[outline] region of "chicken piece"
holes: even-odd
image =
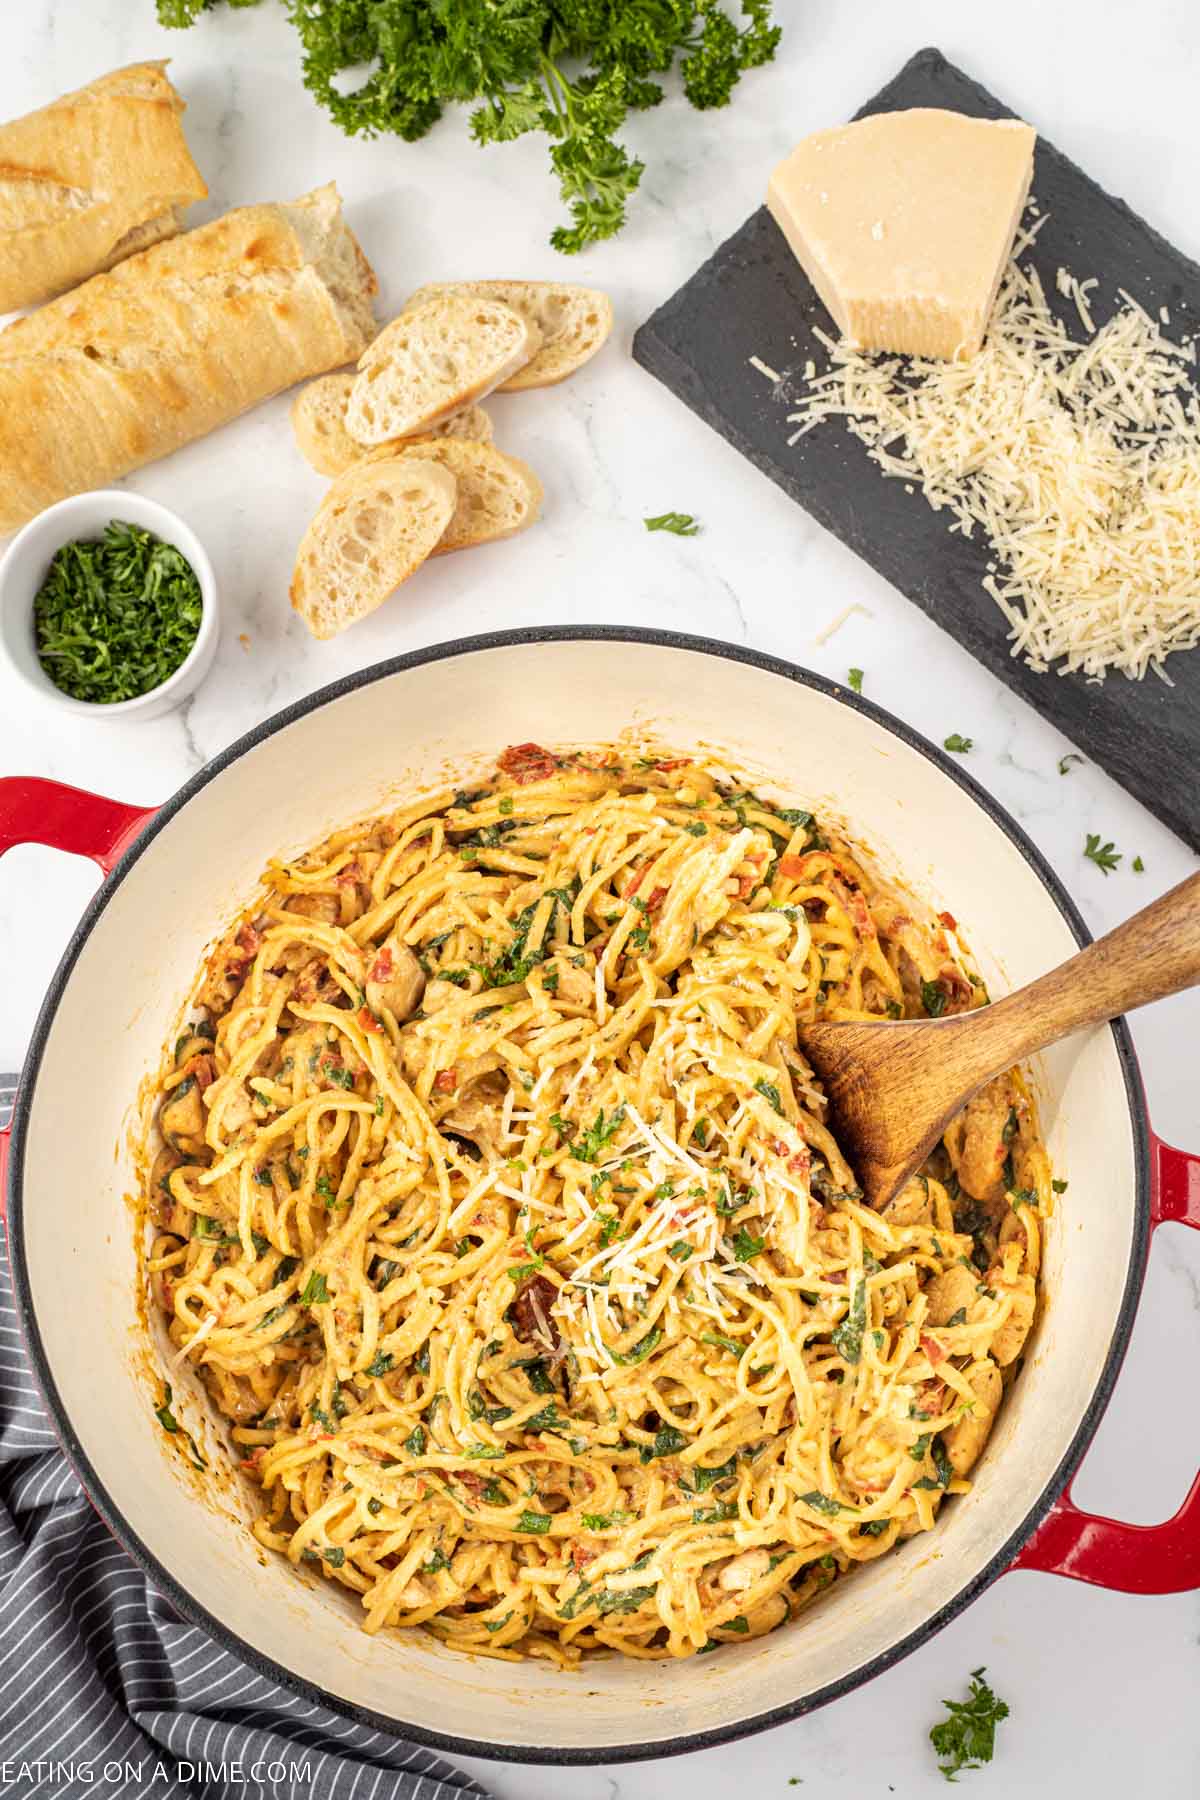
[[[426,977],[416,956],[411,949],[396,937],[389,937],[377,950],[369,968],[365,990],[367,1005],[376,1014],[390,1013],[397,1023],[405,1022],[420,1005],[426,986]]]
[[[883,1207],[881,1215],[889,1225],[896,1227],[928,1225],[933,1222],[933,1209],[928,1182],[915,1176]]]
[[[737,1556],[721,1570],[718,1580],[720,1588],[728,1593],[739,1593],[748,1589],[770,1571],[770,1555],[766,1549],[756,1548]]]
[[[340,903],[337,895],[327,892],[289,894],[284,904],[284,910],[326,925],[335,925],[340,917]]]
[[[194,1076],[188,1074],[164,1099],[158,1115],[159,1128],[168,1145],[185,1156],[200,1154],[204,1148],[205,1115],[199,1084]]]
[[[310,1007],[317,1004],[333,1005],[345,1002],[345,991],[330,969],[328,958],[321,956],[311,957],[300,966],[291,997],[302,1007]]]
[[[990,1357],[970,1367],[965,1375],[975,1397],[974,1409],[964,1415],[945,1432],[943,1440],[948,1461],[956,1476],[963,1476],[972,1468],[984,1448],[993,1425],[1003,1392],[1003,1381],[996,1363]]]
[[[222,1014],[242,986],[262,942],[262,931],[256,923],[243,919],[230,929],[220,941],[210,956],[205,976],[197,996],[197,1004],[215,1016]]]
[[[779,1626],[787,1616],[788,1608],[786,1598],[782,1592],[777,1592],[743,1615],[746,1624],[732,1627],[730,1623],[714,1626],[713,1635],[718,1639],[733,1642],[763,1635]]]
[[[556,998],[560,1004],[590,1010],[594,1002],[595,986],[594,974],[585,967],[576,967],[567,955],[558,954],[547,960],[545,970],[552,968],[557,972]]]
[[[432,1597],[426,1590],[419,1577],[414,1577],[396,1597],[398,1603],[405,1611],[415,1611],[430,1605]]]
[[[210,1090],[211,1096],[206,1095],[206,1103],[211,1106],[218,1097],[222,1101],[220,1117],[221,1125],[227,1139],[233,1138],[247,1125],[253,1124],[255,1120],[252,1100],[249,1090],[240,1082],[228,1090],[216,1089]]]
[[[1001,1200],[1004,1193],[1004,1167],[1012,1134],[1009,1124],[1014,1107],[1014,1096],[1010,1078],[1006,1075],[994,1079],[974,1097],[946,1131],[944,1142],[960,1186],[975,1199],[989,1204]]]
[[[933,1325],[944,1325],[960,1311],[965,1310],[969,1319],[972,1309],[978,1301],[977,1285],[979,1278],[975,1270],[966,1268],[960,1263],[956,1263],[933,1278],[925,1288],[928,1310],[928,1320]]]
[[[468,1139],[475,1144],[489,1162],[502,1161],[500,1114],[507,1089],[507,1082],[502,1075],[495,1073],[483,1077],[458,1096],[455,1104],[438,1122],[440,1131]]]
[[[1021,1352],[1034,1320],[1036,1309],[1036,1290],[1033,1276],[1024,1272],[1012,1278],[998,1274],[994,1269],[987,1275],[987,1282],[998,1293],[1010,1296],[1012,1300],[1012,1309],[989,1346],[991,1356],[1000,1367],[1008,1367]]]

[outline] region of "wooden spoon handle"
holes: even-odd
[[[1200,875],[1196,873],[1056,969],[971,1018],[979,1036],[974,1051],[988,1067],[990,1076],[1080,1029],[1115,1018],[1122,1013],[1200,983]]]

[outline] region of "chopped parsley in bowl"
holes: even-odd
[[[140,697],[172,677],[193,650],[200,628],[204,606],[198,577],[181,550],[144,528],[114,518],[105,526],[102,537],[69,540],[55,554],[34,603],[35,640],[40,664],[54,685],[70,697],[94,704],[112,704]]]
[[[39,698],[80,717],[110,721],[159,717],[187,699],[212,667],[219,638],[218,590],[211,563],[202,543],[184,520],[156,501],[126,490],[103,490],[72,496],[37,515],[15,536],[0,563],[0,662]]]

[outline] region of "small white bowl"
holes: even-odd
[[[62,709],[95,719],[153,718],[172,710],[189,697],[212,665],[219,638],[217,585],[208,555],[188,525],[167,507],[139,495],[119,490],[99,490],[67,498],[40,513],[16,535],[0,563],[0,656],[27,686]],[[196,639],[186,658],[166,680],[141,695],[111,704],[83,701],[62,692],[45,672],[38,657],[34,626],[34,603],[57,551],[70,541],[99,538],[113,519],[138,526],[177,548],[193,568],[201,591],[202,615]]]

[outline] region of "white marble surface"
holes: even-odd
[[[970,767],[1025,826],[1064,878],[1094,929],[1106,929],[1195,866],[1182,845],[1094,768],[1057,774],[1062,738],[635,368],[628,355],[633,328],[759,202],[767,170],[800,134],[846,116],[920,45],[937,42],[1190,253],[1200,257],[1194,183],[1200,146],[1195,84],[1200,22],[1193,0],[1139,0],[1137,7],[1017,0],[996,7],[941,0],[776,0],[787,34],[777,65],[751,77],[732,112],[698,118],[676,102],[636,121],[630,133],[648,168],[627,232],[567,269],[612,291],[620,327],[606,353],[567,388],[496,401],[498,436],[545,477],[546,519],[520,542],[438,561],[367,623],[330,645],[313,644],[286,604],[291,554],[322,487],[292,450],[283,399],[139,476],[131,485],[182,510],[210,548],[224,592],[227,624],[216,670],[186,710],[149,725],[78,724],[6,690],[0,708],[0,772],[45,773],[140,802],[159,801],[245,728],[336,676],[406,649],[498,626],[593,620],[671,626],[750,644],[840,677],[859,664],[870,695],[934,739],[956,730],[976,739]],[[966,1780],[993,1797],[1125,1794],[1137,1786],[1172,1800],[1200,1789],[1200,1601],[1194,1596],[1143,1599],[1110,1595],[1043,1575],[1010,1575],[920,1653],[847,1700],[761,1738],[671,1762],[569,1772],[477,1765],[503,1800],[715,1800],[737,1785],[781,1798],[799,1778],[805,1798],[942,1792],[924,1736],[944,1694],[957,1695],[980,1662],[1013,1708],[995,1765]],[[333,176],[381,277],[385,310],[421,281],[459,274],[556,274],[565,267],[544,242],[556,208],[541,142],[477,151],[456,117],[418,146],[343,140],[301,90],[293,36],[273,0],[256,12],[220,12],[184,35],[158,30],[151,0],[26,0],[3,7],[0,117],[13,115],[130,58],[168,54],[189,104],[187,131],[212,193],[195,221],[243,201],[288,197]],[[1130,1359],[1075,1492],[1081,1505],[1148,1523],[1173,1511],[1200,1461],[1200,1414],[1188,1376],[1200,1358],[1200,1243],[1179,1227],[1159,1233]],[[95,878],[91,866],[27,847],[0,867],[0,1068],[17,1064],[47,977]],[[1196,1101],[1200,996],[1161,1005],[1134,1021],[1153,1118],[1162,1134],[1200,1148]],[[672,508],[696,512],[705,528],[693,541],[645,533],[642,516]],[[1114,838],[1126,861],[1109,879],[1081,856],[1086,831]],[[851,600],[866,608],[819,649],[813,635]]]

